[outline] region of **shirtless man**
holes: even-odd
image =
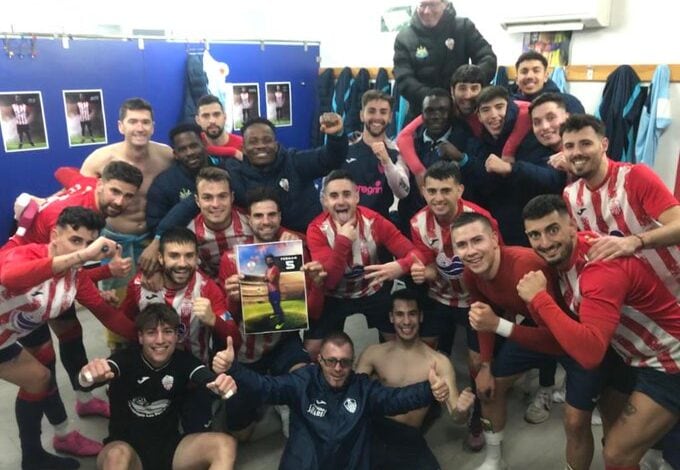
[[[110,161],[121,160],[131,164],[138,168],[143,173],[143,182],[132,201],[124,212],[117,216],[108,218],[106,227],[101,234],[113,240],[122,246],[123,257],[131,257],[135,263],[139,260],[142,254],[143,245],[148,237],[146,222],[146,198],[149,188],[156,176],[168,168],[174,159],[171,147],[150,140],[154,130],[153,112],[150,103],[140,98],[130,98],[121,105],[119,112],[118,130],[124,137],[124,141],[102,147],[91,153],[82,164],[80,171],[85,176],[100,176],[103,169]],[[101,284],[103,289],[124,289],[128,281],[135,273],[134,268],[129,276]],[[109,335],[109,347],[115,350],[120,344],[120,339]],[[118,293],[118,298],[125,298],[124,291]]]
[[[451,415],[459,422],[464,422],[468,416],[468,412],[476,397],[468,387],[459,395],[456,387],[454,370],[451,363],[447,357],[431,348],[419,338],[419,328],[423,318],[423,313],[420,307],[417,293],[409,289],[403,289],[392,293],[392,309],[389,316],[396,333],[395,339],[384,343],[370,346],[360,356],[357,367],[357,373],[375,374],[382,384],[391,387],[400,387],[426,380],[432,368],[446,381],[449,388],[449,395],[446,405]],[[372,469],[406,469],[435,470],[439,469],[439,464],[429,448],[420,430],[429,408],[429,405],[400,415],[376,418],[373,422]]]

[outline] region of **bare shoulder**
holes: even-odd
[[[173,151],[171,147],[165,144],[153,141],[149,141],[149,153],[152,158],[157,158],[170,161],[174,158]]]
[[[430,348],[430,357],[436,362],[437,369],[440,373],[448,371],[453,370],[453,366],[451,362],[450,358],[438,351],[433,350]]]
[[[87,176],[100,176],[103,169],[106,165],[120,155],[122,151],[122,143],[114,143],[97,149],[87,156],[81,167],[81,173]]]

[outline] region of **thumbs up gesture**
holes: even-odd
[[[437,373],[436,364],[434,361],[431,365],[428,376],[429,381],[432,393],[436,400],[440,402],[444,402],[448,399],[449,393],[449,388],[444,379]]]
[[[112,277],[122,278],[127,276],[130,274],[132,267],[132,260],[130,257],[126,258],[122,258],[121,253],[121,246],[117,245],[113,255],[109,263],[109,267],[111,271]]]
[[[214,357],[212,365],[214,372],[219,373],[217,374],[223,373],[229,370],[234,361],[234,354],[233,341],[231,335],[226,338],[227,345],[226,349],[217,353]]]
[[[414,254],[412,254],[413,264],[412,262],[410,274],[413,280],[416,284],[422,284],[426,282],[431,282],[435,281],[437,277],[437,273],[435,269],[431,266],[425,266],[421,260]]]

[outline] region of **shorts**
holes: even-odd
[[[420,329],[420,337],[438,337],[448,332],[452,338],[455,334],[457,324],[465,329],[468,349],[479,353],[479,345],[477,333],[471,327],[469,323],[469,308],[452,307],[441,303],[427,296],[422,302],[424,315],[424,320]]]
[[[680,373],[673,374],[665,373],[653,368],[637,368],[637,379],[635,385],[635,390],[646,395],[664,408],[677,416],[680,415]]]
[[[308,353],[304,350],[299,336],[296,332],[292,332],[279,342],[274,349],[268,352],[258,361],[251,363],[240,363],[244,366],[261,374],[268,374],[274,376],[287,374],[294,365],[300,363],[309,363],[311,360]],[[249,394],[243,393],[238,393],[228,400],[220,400],[217,411],[213,420],[214,422],[213,431],[238,431],[247,427],[252,423],[262,418],[261,401]]]
[[[440,466],[419,429],[396,421],[386,417],[377,417],[372,422],[371,463],[371,470],[439,470]]]
[[[344,330],[344,324],[347,317],[356,313],[361,313],[366,317],[368,328],[376,328],[383,333],[394,333],[394,329],[389,319],[389,313],[392,302],[390,292],[393,283],[385,283],[379,291],[369,296],[353,299],[342,299],[330,296],[325,297],[324,309],[321,317],[310,325],[310,329],[305,334],[305,339],[322,339],[330,333]]]
[[[218,396],[204,386],[198,384],[190,383],[187,388],[185,398],[183,402],[180,414],[182,430],[185,435],[200,432],[205,432],[210,429],[213,413],[212,407]]]
[[[562,365],[566,373],[566,396],[565,401],[571,406],[580,410],[590,411],[594,409],[602,388],[603,378],[602,367],[592,370],[588,370],[580,366],[574,359],[566,355],[555,356],[537,352],[528,349],[511,340],[506,340],[492,363],[492,373],[494,377],[509,377],[536,368],[540,369],[555,360]]]
[[[0,349],[0,364],[3,363],[8,362],[18,357],[23,349],[19,344],[15,342],[8,346]]]
[[[635,388],[636,383],[637,369],[626,364],[624,362],[620,355],[609,347],[600,366],[603,374],[603,388],[611,388],[625,395],[630,395]]]
[[[26,348],[35,348],[40,347],[52,340],[50,330],[47,324],[43,324],[36,329],[32,331],[27,335],[19,339],[19,343]]]
[[[127,443],[135,450],[141,461],[144,470],[168,470],[172,468],[172,464],[175,452],[183,436],[177,434],[167,438],[162,438],[159,436],[150,436],[142,442],[138,440],[112,437],[110,436],[104,439],[104,445],[116,441],[121,441]]]

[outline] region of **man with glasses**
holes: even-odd
[[[344,332],[334,332],[323,339],[317,364],[308,365],[288,374],[274,377],[260,375],[235,362],[231,338],[227,339],[227,349],[218,353],[213,362],[213,370],[228,373],[238,383],[239,393],[245,393],[261,402],[290,405],[290,434],[279,468],[300,470],[324,468],[330,470],[368,470],[370,458],[370,424],[372,419],[378,416],[402,414],[429,405],[433,399],[442,402],[448,399],[449,388],[444,379],[438,375],[433,363],[428,374],[428,380],[399,388],[386,387],[365,374],[355,374],[352,368],[354,357],[354,347],[351,339]]]
[[[457,17],[455,9],[447,0],[420,0],[418,4],[410,25],[399,32],[396,38],[394,48],[394,66],[393,71],[400,94],[406,98],[409,103],[407,122],[421,113],[421,105],[425,97],[435,88],[448,89],[451,76],[458,67],[469,62],[480,66],[484,73],[486,83],[490,82],[496,70],[496,58],[491,46],[480,33],[470,19]]]

